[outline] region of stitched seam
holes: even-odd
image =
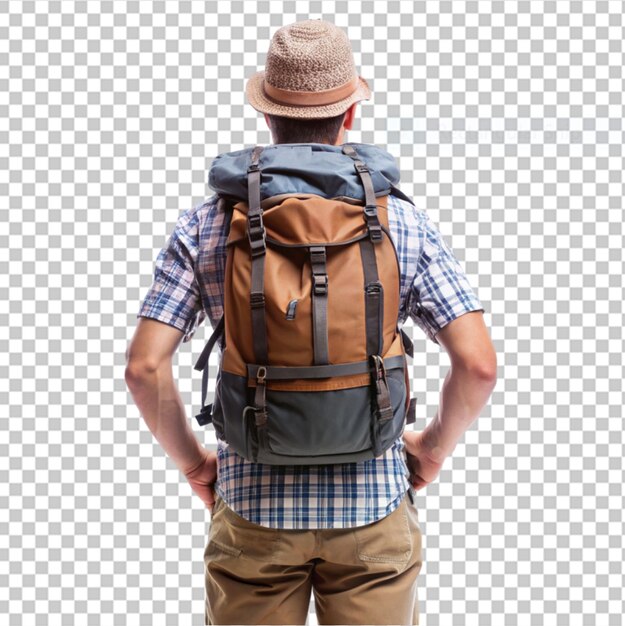
[[[410,549],[405,551],[401,556],[393,555],[375,555],[361,554],[361,543],[356,534],[354,532],[358,548],[358,558],[363,561],[378,562],[387,562],[404,563],[409,559],[413,549],[412,536],[408,524],[407,515],[404,507],[402,512],[402,516],[404,523],[405,531],[409,538],[410,542]],[[401,506],[406,503],[402,500]]]
[[[218,540],[213,538],[211,541],[216,547],[224,552],[232,556],[239,557],[243,551],[241,549],[235,548],[227,545]]]

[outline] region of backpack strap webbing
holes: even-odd
[[[365,191],[365,204],[363,210],[369,233],[370,239],[373,243],[380,243],[382,240],[382,231],[377,212],[377,205],[374,187],[371,178],[369,169],[366,164],[360,160],[355,150],[352,146],[346,144],[342,146],[342,151],[353,159],[356,171],[359,175]]]
[[[208,341],[196,362],[194,369],[199,371],[203,371],[202,380],[202,402],[200,412],[195,416],[199,424],[202,426],[212,422],[212,411],[213,403],[205,404],[207,395],[209,368],[208,364],[210,356],[215,345],[223,335],[225,344],[225,318],[223,312]],[[225,213],[225,236],[227,237],[229,233],[233,214],[232,210],[235,199],[227,196],[220,196],[220,201],[223,202],[222,207]]]
[[[412,358],[414,358],[414,345],[411,338],[407,334],[403,329],[399,329],[399,325],[398,327],[401,334],[402,340],[406,354]]]
[[[199,358],[197,360],[194,366],[194,369],[203,371],[202,380],[202,399],[200,412],[195,416],[199,424],[203,426],[212,421],[212,404],[205,405],[208,386],[209,358],[212,351],[219,338],[224,333],[224,315],[222,314]]]
[[[368,359],[363,361],[335,364],[326,364],[322,366],[281,366],[250,364],[246,364],[248,378],[257,378],[260,369],[264,380],[278,380],[304,378],[313,379],[351,375],[371,372],[372,362]],[[382,359],[386,370],[403,368],[405,363],[403,355],[394,355]]]
[[[370,239],[361,239],[359,243],[365,283],[365,306],[367,349],[367,355],[382,354],[383,348],[383,285],[379,280],[377,264],[374,246]]]
[[[408,410],[406,414],[406,424],[413,424],[416,420],[416,406],[417,398],[418,397],[414,396],[410,398],[409,406]]]
[[[266,250],[265,229],[262,218],[262,214],[260,190],[261,175],[259,161],[263,146],[255,146],[251,156],[251,162],[248,168],[248,200],[247,229],[251,255],[251,287],[250,298],[252,329],[254,353],[257,363],[268,363],[264,287],[264,270]]]
[[[328,331],[327,305],[328,297],[328,279],[326,261],[326,246],[310,246],[309,248],[312,277],[313,338],[314,358],[314,363],[317,365],[329,364]]]
[[[363,185],[365,193],[365,205],[363,209],[370,237],[360,240],[360,247],[365,285],[365,311],[366,321],[367,355],[373,364],[372,376],[375,387],[376,399],[379,419],[383,421],[393,418],[393,411],[386,373],[385,363],[382,357],[383,349],[384,300],[383,286],[379,279],[376,254],[374,245],[382,242],[382,229],[378,218],[376,197],[370,171],[366,164],[359,159],[356,150],[351,146],[344,143],[342,151],[352,158],[357,172]]]
[[[413,200],[399,189],[395,186],[391,184],[391,188],[390,193],[408,202],[414,206],[415,206],[415,204]]]
[[[263,146],[255,146],[251,155],[251,162],[248,168],[248,200],[247,229],[251,258],[251,289],[250,294],[251,320],[254,352],[257,363],[262,364],[268,364],[268,353],[264,285],[264,278],[266,251],[266,235],[262,217],[261,197],[260,193],[261,173],[259,162]],[[266,387],[262,368],[256,378],[257,382],[254,399],[254,411],[255,423],[261,437],[265,437],[265,428],[267,424],[266,396],[265,391]]]

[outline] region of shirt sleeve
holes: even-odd
[[[459,261],[429,216],[425,211],[416,210],[422,231],[423,244],[417,266],[417,271],[410,288],[409,301],[409,315],[416,325],[422,329],[429,339],[435,343],[439,343],[435,336],[443,327],[458,317],[468,312],[485,310],[471,286]]]
[[[196,279],[195,266],[199,248],[198,206],[184,212],[179,218],[165,245],[159,252],[155,262],[153,282],[141,304],[137,316],[155,319],[179,329],[183,334],[183,343],[189,342],[196,330],[206,317],[202,302],[199,286]]]

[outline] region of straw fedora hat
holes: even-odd
[[[344,112],[356,101],[371,99],[371,91],[366,80],[357,74],[350,42],[345,32],[334,24],[318,19],[309,19],[281,27],[273,36],[268,51],[265,70],[257,72],[248,79],[245,92],[250,105],[259,112],[292,118],[313,119],[332,117]]]

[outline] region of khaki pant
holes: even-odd
[[[374,523],[354,528],[302,530],[268,528],[249,522],[230,509],[218,495],[212,514],[208,540],[204,554],[206,595],[205,624],[306,624],[312,590],[319,624],[419,624],[419,611],[417,593],[417,579],[422,563],[422,538],[417,509],[406,494],[398,508],[388,516]]]

